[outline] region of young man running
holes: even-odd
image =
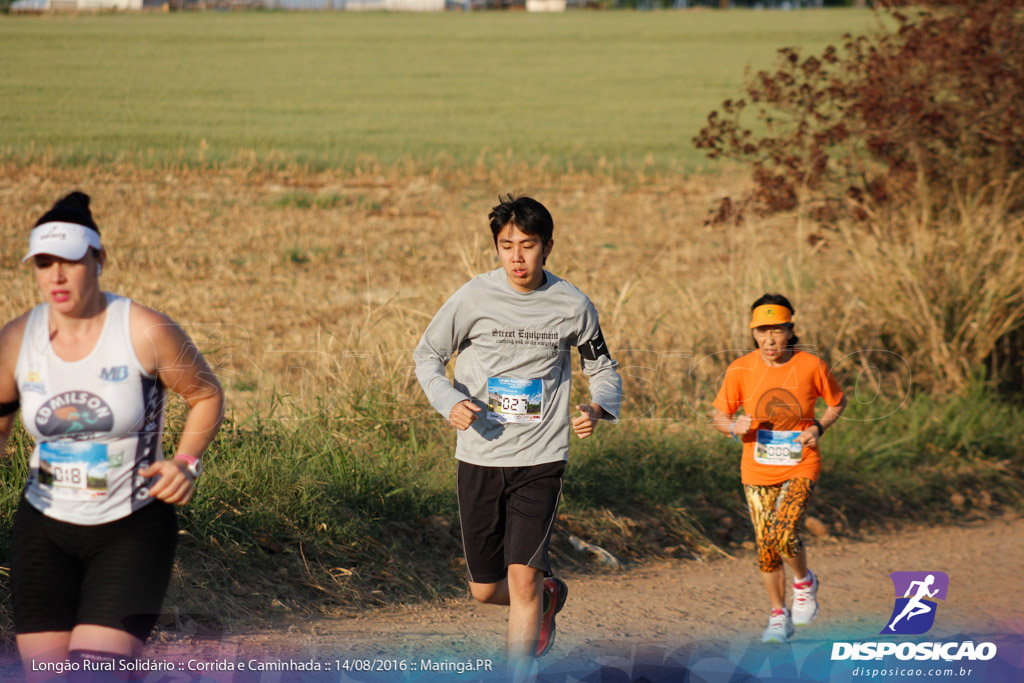
[[[603,338],[595,308],[586,294],[542,268],[553,247],[553,220],[547,209],[533,198],[507,196],[488,215],[501,268],[475,277],[461,288],[441,307],[425,332],[414,354],[417,376],[432,406],[459,430],[456,449],[459,510],[470,589],[476,601],[510,606],[507,648],[509,671],[518,677],[528,674],[534,658],[545,654],[554,639],[556,613],[562,608],[568,592],[564,582],[550,575],[548,547],[560,496],[571,428],[580,439],[591,435],[598,420],[617,421],[621,396],[621,379]],[[577,406],[578,416],[570,415],[571,365],[570,347],[578,347],[583,371],[589,378],[591,403]],[[458,352],[453,384],[446,378],[445,365]]]

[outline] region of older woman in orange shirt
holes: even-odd
[[[742,443],[741,477],[755,533],[759,565],[771,605],[771,614],[761,642],[787,643],[797,625],[810,624],[818,615],[818,579],[808,567],[806,553],[797,531],[822,468],[819,441],[827,428],[841,416],[847,400],[825,363],[811,353],[798,350],[791,303],[781,294],[765,294],[753,303],[750,327],[756,349],[731,363],[714,403],[713,427]],[[792,611],[785,606],[785,564],[794,575]],[[815,417],[815,403],[821,397],[828,406],[820,421]]]

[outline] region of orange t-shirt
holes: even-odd
[[[843,393],[828,367],[816,355],[796,350],[786,363],[777,367],[767,365],[757,349],[731,363],[713,405],[730,417],[741,407],[753,420],[751,429],[743,438],[741,476],[743,484],[760,485],[776,485],[798,476],[817,481],[821,470],[820,451],[815,447],[803,447],[797,464],[790,464],[795,458],[788,457],[778,458],[769,457],[767,448],[773,437],[764,431],[802,431],[814,424],[816,399],[821,396],[830,407],[841,403]],[[761,443],[755,459],[755,449],[760,439]]]

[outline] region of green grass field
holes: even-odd
[[[745,69],[772,66],[777,48],[794,45],[816,52],[848,31],[863,32],[876,22],[872,12],[848,10],[790,12],[714,11],[666,12],[573,12],[555,17],[500,12],[463,14],[303,13],[234,13],[50,16],[0,16],[0,156],[29,157],[52,150],[60,160],[128,155],[140,160],[230,160],[242,154],[319,164],[345,164],[367,154],[385,163],[407,160],[430,163],[449,158],[460,165],[484,154],[509,155],[518,160],[587,166],[602,160],[694,169],[704,161],[690,143],[711,109],[740,92]]]

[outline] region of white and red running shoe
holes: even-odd
[[[817,598],[817,592],[819,584],[817,577],[808,568],[808,576],[803,581],[794,583],[793,592],[792,620],[794,625],[806,625],[812,623],[818,614],[819,609]]]
[[[789,609],[782,608],[781,610],[773,609],[769,621],[768,627],[764,632],[761,639],[761,643],[772,643],[785,644],[795,632]]]

